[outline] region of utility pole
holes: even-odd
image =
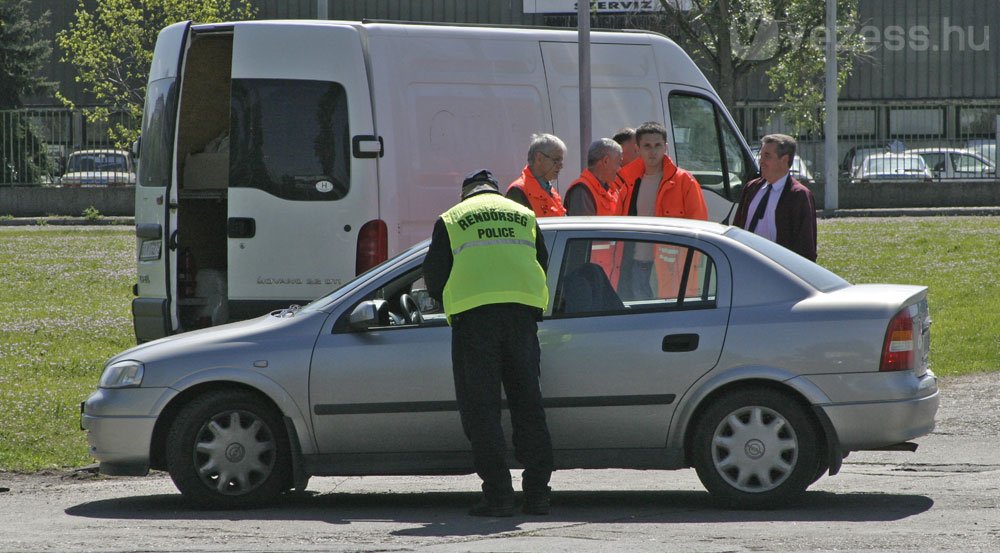
[[[825,178],[824,211],[832,211],[838,209],[839,200],[838,125],[837,71],[837,29],[836,0],[826,0],[826,22],[827,32],[826,55],[825,106]]]
[[[591,73],[590,50],[590,0],[577,0],[578,20],[579,101],[580,115],[580,151],[581,171],[586,167],[587,159],[587,152],[591,139],[592,132],[591,101]]]

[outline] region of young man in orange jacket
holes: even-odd
[[[622,208],[620,215],[671,217],[708,220],[707,207],[699,184],[692,174],[676,166],[666,153],[666,129],[661,123],[647,122],[636,128],[636,139],[639,150],[639,157],[621,169],[618,176],[618,185]],[[684,266],[676,259],[676,248],[639,244],[630,255],[626,254],[620,278],[626,298],[647,299],[657,296],[664,298],[678,293]],[[655,266],[656,290],[650,280]]]

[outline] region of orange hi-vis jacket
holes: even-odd
[[[663,156],[663,172],[657,193],[654,211],[655,216],[707,220],[708,216],[707,208],[700,185],[691,173],[683,169],[678,168],[668,156]],[[658,293],[661,298],[676,297],[680,290],[684,269],[684,259],[679,259],[677,247],[662,245],[657,247],[654,258],[658,283]],[[638,191],[638,186],[645,172],[645,164],[643,158],[637,158],[620,170],[617,183],[621,197],[621,215],[636,215],[635,203]],[[684,296],[689,297],[696,294],[698,285],[697,278],[689,278]],[[692,260],[692,271],[701,262],[700,255],[695,255]]]
[[[551,194],[545,191],[526,165],[522,171],[521,176],[510,184],[507,191],[515,187],[520,189],[527,198],[536,217],[566,216],[566,210],[558,193],[555,188],[551,188]]]
[[[605,188],[589,169],[585,169],[575,182],[571,184],[567,192],[577,186],[583,186],[588,189],[595,203],[596,215],[601,216],[610,216],[619,215],[620,209],[618,191],[614,183],[609,183],[609,188]],[[615,242],[593,242],[590,261],[600,266],[605,272],[612,284],[616,286],[619,275],[617,269],[620,262],[621,254]]]
[[[613,183],[609,183],[607,190],[598,180],[589,169],[585,169],[578,178],[567,190],[567,196],[570,190],[577,186],[584,186],[590,191],[591,195],[594,200],[596,209],[596,215],[603,216],[619,215],[620,211],[620,201],[617,188]]]
[[[699,184],[692,174],[685,170],[678,168],[668,156],[663,157],[663,171],[657,194],[654,215],[660,217],[673,217],[704,220],[708,219],[707,207]],[[645,166],[643,158],[637,158],[620,170],[618,176],[618,184],[622,208],[620,214],[625,215],[635,215],[635,201],[638,190],[636,184],[640,182],[645,172]]]

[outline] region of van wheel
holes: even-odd
[[[201,396],[182,409],[168,434],[167,469],[176,486],[184,496],[199,506],[215,509],[236,509],[260,506],[273,501],[290,486],[290,448],[279,416],[270,406],[253,394],[243,391],[216,391]]]
[[[783,394],[768,389],[748,389],[727,394],[710,406],[700,418],[694,429],[693,456],[694,465],[702,483],[717,500],[728,507],[742,509],[763,509],[784,506],[797,497],[814,481],[818,465],[819,431],[808,412],[793,399]]]

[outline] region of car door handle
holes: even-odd
[[[675,334],[665,336],[662,343],[662,350],[665,352],[687,352],[696,350],[699,344],[699,334]]]
[[[256,231],[254,218],[232,217],[227,220],[227,234],[229,238],[254,238]]]

